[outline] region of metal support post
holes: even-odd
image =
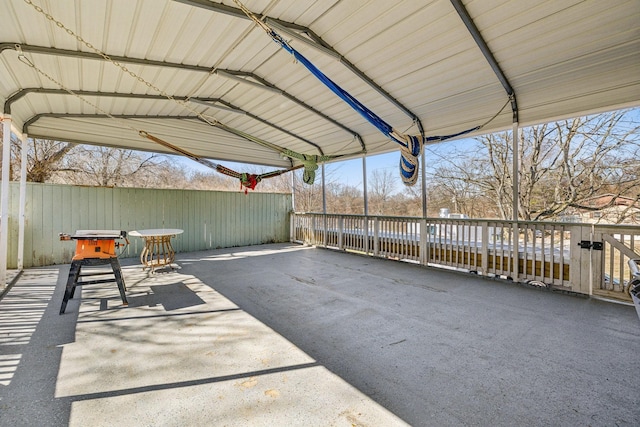
[[[322,167],[322,184],[323,206],[323,246],[326,247],[328,246],[327,214],[326,191],[326,172],[325,165],[323,162]]]
[[[3,133],[2,150],[2,163],[0,207],[0,290],[4,290],[7,285],[7,262],[8,244],[9,200],[10,158],[11,124],[11,117],[5,114],[2,118]]]
[[[28,139],[27,134],[22,134],[21,139],[21,159],[20,182],[20,189],[19,212],[18,224],[19,228],[18,241],[17,267],[19,271],[22,271],[24,267],[24,245],[26,205],[26,186],[27,164],[27,143]]]
[[[322,211],[326,216],[326,179],[325,181],[326,175],[325,164],[322,164],[322,169],[321,167],[322,175]]]
[[[422,213],[422,217],[425,218],[427,217],[427,207],[426,184],[426,158],[425,149],[423,146],[421,154],[421,183]]]
[[[512,255],[513,264],[512,271],[512,278],[514,282],[519,282],[519,226],[518,222],[519,212],[519,146],[518,121],[513,121],[513,148],[512,181],[512,198],[513,196],[512,207],[513,211],[512,218],[513,222]]]
[[[366,156],[367,155],[363,155],[362,159],[363,165],[363,187],[364,209],[364,215],[367,216],[368,214],[368,201],[367,180],[367,179]]]

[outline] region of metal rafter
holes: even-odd
[[[316,109],[300,100],[287,92],[281,90],[271,83],[264,79],[250,72],[224,70],[216,70],[217,74],[222,71],[226,74],[229,74],[238,77],[238,81],[247,80],[242,78],[244,77],[251,78],[255,80],[260,84],[272,90],[277,90],[284,97],[302,106],[309,111],[310,111],[339,127],[347,132],[351,133],[353,137],[358,140],[363,150],[367,149],[366,148],[360,135],[356,132],[352,130]],[[257,84],[254,82],[249,82],[249,84]]]
[[[285,32],[289,35],[335,58],[359,78],[412,119],[417,125],[422,135],[423,129],[422,124],[418,116],[411,111],[399,101],[390,94],[326,42],[311,29],[301,25],[259,14],[255,14],[258,19],[265,20],[267,24],[271,25]],[[249,19],[241,9],[214,2],[207,0],[173,0],[173,1],[196,7],[203,8],[214,12],[221,13],[235,17],[245,19]],[[301,36],[300,33],[306,34],[309,38]]]
[[[199,120],[198,116],[184,116],[162,115],[127,114],[112,114],[108,115],[104,114],[84,113],[40,113],[33,116],[24,122],[23,132],[29,134],[27,131],[29,126],[41,118],[45,117],[56,118],[105,118],[109,119],[113,118],[120,119],[165,119],[188,120]]]
[[[37,121],[42,118],[81,118],[90,119],[94,118],[103,119],[142,119],[140,120],[150,119],[167,120],[167,119],[200,121],[205,123],[200,117],[196,116],[151,115],[137,114],[112,114],[108,115],[104,114],[68,113],[40,113],[26,120],[23,127],[23,133],[29,134],[31,138],[49,138],[49,137],[36,134],[30,134],[27,131],[28,127]],[[79,143],[84,144],[84,141],[70,140],[66,142]],[[290,166],[293,166],[293,160],[289,159]],[[122,148],[114,145],[109,145],[113,147]]]
[[[190,71],[201,72],[209,74],[213,72],[219,75],[227,78],[231,78],[242,83],[257,86],[261,86],[267,90],[275,91],[305,109],[321,117],[327,121],[345,131],[358,140],[362,150],[366,149],[363,141],[360,135],[355,131],[323,113],[283,90],[254,73],[234,70],[218,69],[213,70],[208,67],[144,59],[132,57],[114,56],[110,55],[109,57],[116,62],[159,67],[173,68]],[[0,55],[6,50],[15,50],[18,45],[23,52],[28,52],[47,55],[72,57],[105,61],[103,57],[96,53],[22,44],[7,42],[0,42]],[[252,118],[258,118],[254,114]],[[175,95],[174,99],[179,99]],[[256,81],[248,80],[252,79]]]
[[[221,103],[225,109],[245,115],[266,125],[304,142],[312,146],[318,150],[321,155],[324,155],[322,148],[317,144],[290,131],[261,118],[230,103],[219,98],[211,98],[174,96],[174,99],[181,101],[197,101],[201,105],[217,108],[216,106],[210,103]],[[74,90],[74,93],[80,96],[89,96],[108,97],[138,99],[167,100],[165,96],[150,94],[141,94],[110,92]],[[49,94],[70,95],[68,91],[61,89],[35,88],[25,88],[17,92],[5,100],[4,110],[6,114],[10,114],[12,104],[30,93]],[[22,131],[28,133],[28,129],[24,126]],[[171,116],[177,118],[181,118],[185,116]],[[32,120],[29,124],[33,124]]]
[[[517,226],[519,206],[519,184],[518,179],[520,167],[518,157],[518,131],[519,115],[515,92],[488,45],[463,4],[461,0],[450,0],[453,6],[469,31],[487,61],[510,98],[512,109],[512,122],[513,126],[512,135],[512,148],[513,152],[512,161],[512,218],[514,222],[513,231],[514,236],[518,236],[518,226]],[[516,279],[518,275],[518,267],[516,262],[515,272]]]
[[[518,110],[515,92],[497,61],[465,7],[461,0],[450,0],[453,6],[460,17],[471,34],[474,40],[505,90],[511,99],[511,103],[513,114],[513,122],[516,123],[519,121],[518,114]]]

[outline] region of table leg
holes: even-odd
[[[145,240],[145,245],[141,252],[140,261],[144,268],[150,268],[152,273],[156,267],[170,266],[173,270],[171,266],[175,259],[175,252],[170,241],[173,236],[149,236],[144,238]]]

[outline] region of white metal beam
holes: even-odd
[[[425,218],[427,217],[427,206],[426,183],[426,159],[425,148],[423,147],[421,155],[421,187],[422,213],[422,217]]]
[[[368,214],[368,201],[367,180],[367,179],[366,156],[367,155],[363,155],[362,157],[363,171],[363,186],[364,208],[364,215],[367,216]]]
[[[27,134],[19,134],[21,141],[21,158],[20,181],[19,212],[18,224],[19,228],[18,239],[17,267],[19,271],[22,271],[24,267],[24,246],[25,224],[26,186],[27,164],[27,143],[28,139]]]
[[[8,232],[9,190],[10,152],[11,130],[11,117],[8,115],[1,116],[3,130],[2,153],[2,167],[0,191],[0,290],[4,290],[7,285],[7,263],[8,241]]]
[[[519,126],[517,121],[514,121],[512,128],[513,138],[512,136],[513,152],[512,177],[512,202],[513,238],[512,246],[513,266],[513,276],[512,278],[514,282],[519,282],[519,228],[518,222],[519,212],[519,139],[518,130]]]

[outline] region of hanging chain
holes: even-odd
[[[24,0],[25,3],[33,7],[35,10],[68,34],[73,37],[79,42],[95,53],[100,56],[106,61],[111,63],[144,85],[170,100],[187,109],[211,126],[216,126],[219,122],[215,119],[204,115],[188,104],[188,100],[179,100],[174,97],[145,79],[128,68],[123,64],[115,60],[79,35],[48,13],[41,7],[35,4],[30,0]]]
[[[226,170],[234,176],[238,176],[245,187],[253,189],[257,183],[264,177],[276,176],[286,172],[300,168],[302,165],[261,175],[241,174],[209,161],[170,144],[157,138],[143,130],[139,130],[120,119],[73,91],[38,67],[25,55],[18,43],[14,46],[18,54],[18,59],[47,79],[83,102],[89,105],[109,118],[120,121],[140,136],[164,145],[222,173]],[[59,21],[41,7],[35,4],[30,0],[23,0],[51,22],[108,62],[118,67],[124,72],[161,95],[194,113],[205,122],[212,126],[228,130],[233,130],[235,134],[239,135],[259,144],[273,149],[282,152],[282,148],[229,127],[212,118],[210,119],[190,106],[187,99],[183,101],[176,99],[172,96],[129,69],[120,62],[116,61]]]
[[[220,122],[216,119],[200,112],[189,104],[188,99],[180,101],[129,69],[123,64],[115,60],[86,40],[78,34],[48,13],[41,7],[33,3],[32,0],[24,0],[24,2],[33,7],[39,13],[54,24],[108,62],[109,62],[121,69],[121,70],[149,88],[193,113],[204,122],[214,127],[229,131],[234,131],[235,134],[262,146],[278,152],[283,152],[283,148],[269,142],[253,136],[248,137],[242,132],[236,130]]]
[[[233,0],[246,16],[263,29],[267,34],[272,35],[273,31],[267,24],[262,21],[241,2],[238,0]]]
[[[18,58],[21,62],[34,69],[39,74],[47,79],[67,92],[93,108],[108,117],[123,123],[125,127],[131,129],[137,133],[143,132],[130,125],[125,121],[116,117],[96,104],[88,100],[75,92],[38,67],[28,58],[24,54],[19,44],[15,44],[15,48],[18,53]]]

